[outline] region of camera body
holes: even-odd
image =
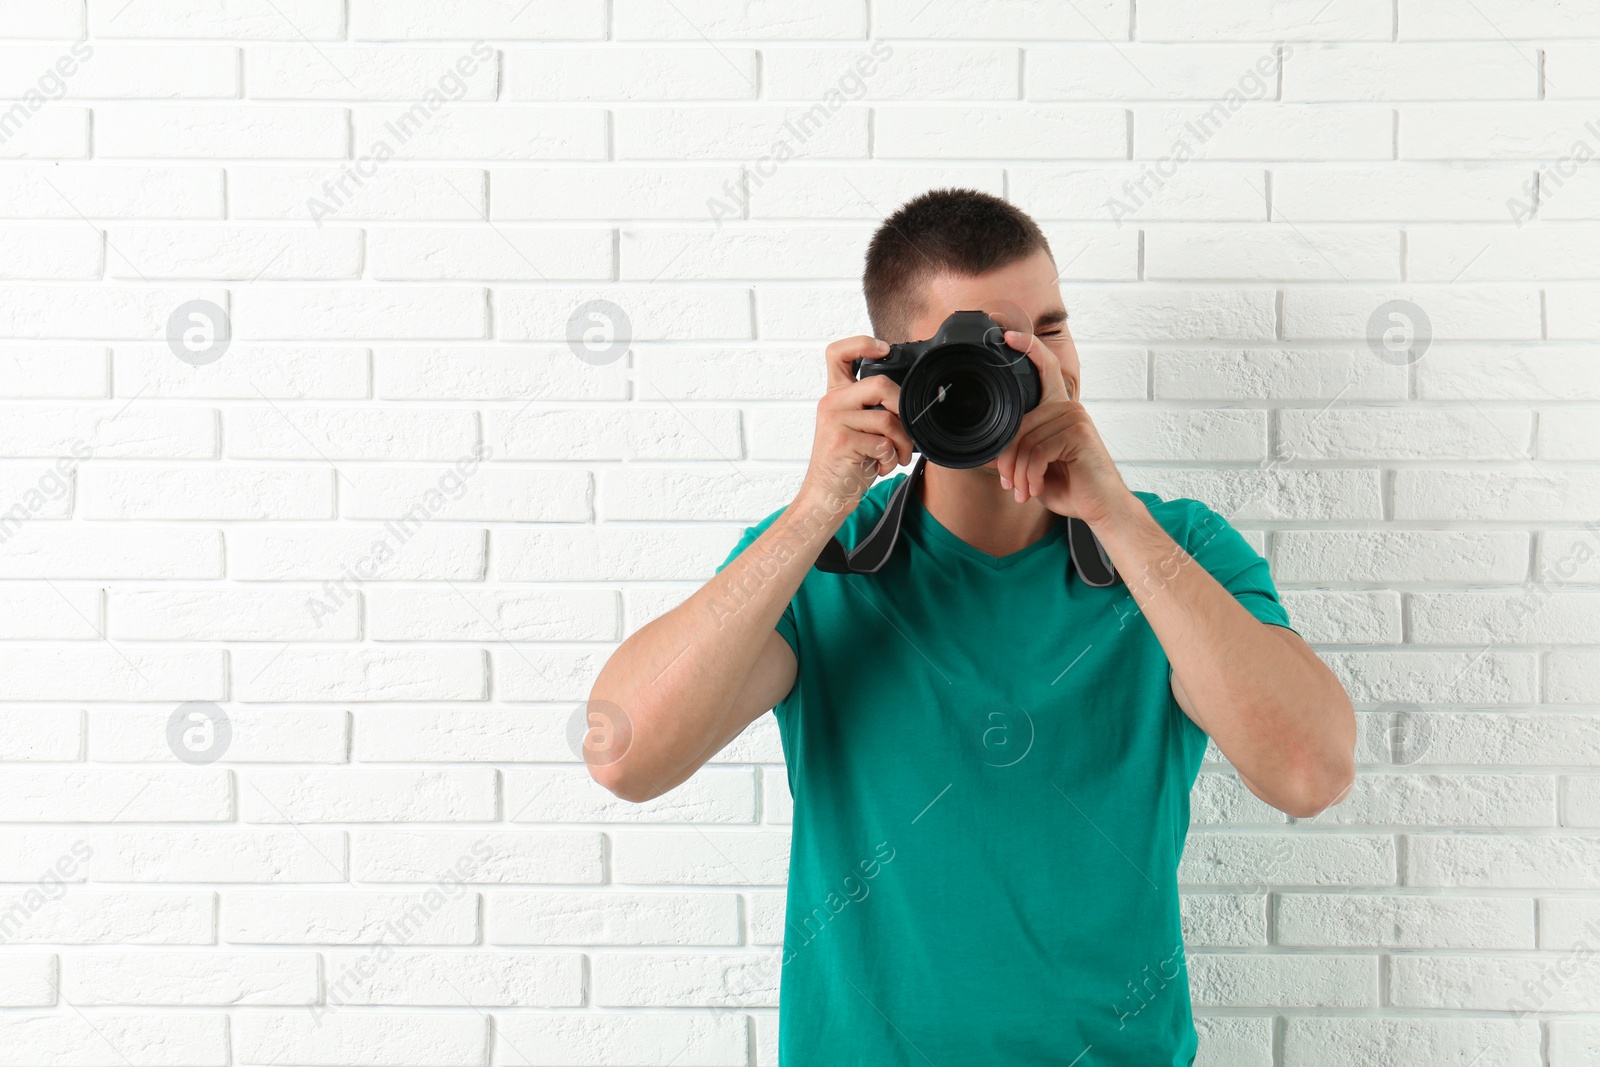
[[[1004,343],[1005,327],[986,312],[965,310],[952,313],[929,340],[892,345],[887,355],[879,359],[857,358],[851,366],[856,379],[885,374],[901,387],[900,416],[917,450],[930,462],[955,469],[982,466],[1003,452],[1018,432],[1023,416],[1039,404],[1043,388],[1037,368],[1027,356]]]

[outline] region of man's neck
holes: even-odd
[[[991,556],[1002,557],[1021,550],[1043,538],[1061,518],[1034,498],[1020,505],[1014,500],[1013,491],[1002,488],[997,471],[992,468],[955,469],[936,466],[929,463],[923,472],[920,494],[921,504],[941,526],[972,547]]]

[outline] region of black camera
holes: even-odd
[[[901,386],[900,417],[915,447],[931,462],[949,468],[970,468],[984,465],[1005,450],[1019,430],[1023,416],[1037,406],[1041,398],[1041,378],[1030,358],[1004,344],[1005,327],[984,311],[957,311],[949,316],[931,339],[892,345],[887,355],[879,359],[857,358],[851,366],[856,378],[885,374]]]

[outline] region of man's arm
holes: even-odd
[[[761,714],[781,701],[795,684],[797,664],[794,652],[775,627],[826,543],[836,533],[874,479],[911,460],[911,439],[898,421],[899,386],[884,374],[857,381],[849,369],[855,358],[882,358],[889,345],[865,336],[836,341],[827,349],[828,391],[820,401],[811,462],[798,496],[756,539],[683,604],[635,632],[614,651],[592,685],[583,755],[594,779],[622,799],[639,802],[655,798],[682,783]]]
[[[1167,534],[1142,502],[1132,495],[1092,527],[1173,664],[1172,690],[1181,709],[1215,741],[1253,793],[1289,815],[1306,819],[1343,800],[1354,780],[1355,717],[1351,702],[1336,677],[1299,635],[1288,629],[1259,621],[1214,577]]]
[[[599,744],[584,743],[586,761],[595,780],[622,799],[642,803],[681,784],[762,713],[776,705],[793,687],[797,670],[796,656],[775,627],[822,546],[815,533],[808,534],[799,518],[809,510],[809,498],[801,497],[726,567],[684,603],[635,632],[612,654],[594,683],[590,700],[591,734]]]

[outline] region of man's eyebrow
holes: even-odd
[[[1034,323],[1034,333],[1042,329],[1061,325],[1068,320],[1068,312],[1063,308],[1057,308],[1040,315]]]

